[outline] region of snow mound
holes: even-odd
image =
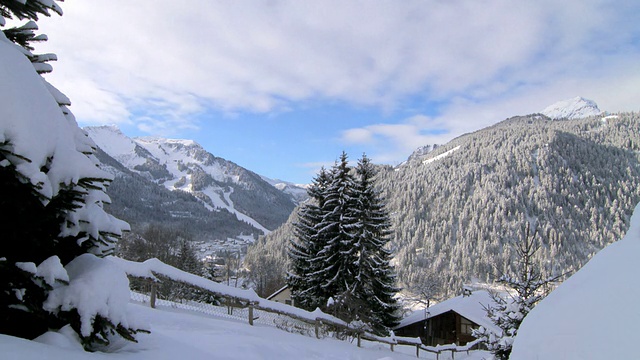
[[[576,119],[599,115],[603,113],[602,112],[594,101],[582,98],[578,96],[574,98],[557,102],[544,109],[541,113],[546,116],[552,119]]]
[[[621,240],[608,246],[597,254],[581,269],[562,284],[530,312],[523,322],[514,341],[513,351],[510,358],[515,360],[538,359],[627,359],[638,358],[637,350],[633,346],[638,340],[637,325],[640,321],[640,311],[638,311],[638,298],[640,298],[640,278],[637,274],[637,258],[640,251],[640,205],[638,205],[631,220],[631,225],[625,237]]]
[[[128,312],[128,304],[130,296],[128,279],[124,271],[107,259],[99,258],[91,254],[81,254],[64,267],[68,275],[69,285],[55,288],[49,295],[43,306],[45,310],[52,312],[59,311],[66,311],[77,309],[81,322],[81,335],[87,337],[93,332],[93,323],[98,315],[110,320],[115,324],[121,324],[126,327],[139,324],[129,324],[131,318]]]

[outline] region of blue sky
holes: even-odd
[[[55,52],[59,57],[47,79],[71,98],[73,111],[80,125],[115,124],[129,137],[153,135],[196,140],[210,152],[265,176],[307,184],[321,165],[330,166],[344,149],[354,162],[364,152],[377,163],[399,164],[419,146],[446,142],[461,134],[488,126],[511,116],[537,112],[557,101],[580,96],[596,101],[603,111],[640,111],[640,2],[587,0],[487,1],[430,0],[364,1],[325,0],[321,1],[240,0],[236,1],[70,0],[61,3],[65,15],[39,20],[40,30],[49,36],[49,42],[37,45],[36,52]]]

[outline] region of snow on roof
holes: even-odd
[[[267,297],[267,300],[270,300],[276,296],[281,293],[288,288],[288,285],[286,285],[276,291],[272,294]]]
[[[488,291],[484,290],[472,292],[469,296],[461,295],[436,304],[428,308],[429,318],[435,317],[449,311],[453,311],[481,326],[494,331],[499,332],[499,330],[491,321],[487,316],[484,307],[492,303],[492,300]],[[425,319],[425,310],[417,310],[402,320],[396,328],[401,328]]]
[[[522,322],[514,341],[511,359],[637,359],[639,355],[636,347],[639,337],[640,312],[638,308],[638,298],[640,298],[640,278],[638,274],[638,254],[640,254],[640,205],[635,208],[630,227],[623,239],[609,245],[594,256],[586,265],[565,281],[537,305]]]

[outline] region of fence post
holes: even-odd
[[[253,326],[254,325],[253,322],[254,319],[253,314],[253,307],[250,303],[249,305],[248,308],[249,325]]]
[[[394,352],[394,345],[392,342],[390,345],[390,351],[393,352]]]
[[[321,324],[320,320],[316,318],[315,325],[315,334],[317,339],[320,339],[319,331],[320,325]]]
[[[361,347],[361,333],[359,332],[357,332],[357,346],[360,347]]]
[[[157,287],[155,282],[152,282],[151,285],[150,304],[151,309],[152,308],[156,308],[156,307]]]
[[[452,360],[455,360],[455,353],[454,349],[451,350],[452,354]]]
[[[420,345],[416,345],[416,357],[419,358]]]

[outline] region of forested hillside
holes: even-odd
[[[604,117],[599,116],[578,120],[552,120],[539,114],[508,119],[491,127],[460,137],[423,155],[412,155],[410,160],[396,168],[382,166],[378,176],[378,184],[385,195],[395,228],[393,246],[396,253],[395,261],[401,285],[408,287],[417,283],[436,282],[440,296],[456,294],[463,284],[474,281],[490,282],[512,267],[513,253],[511,244],[523,238],[525,222],[536,223],[542,246],[534,258],[546,270],[558,273],[571,273],[581,267],[595,252],[624,235],[628,227],[631,212],[640,199],[640,172],[638,151],[640,142],[640,118],[636,112]],[[248,259],[255,253],[274,258],[283,258],[287,240],[292,236],[291,232],[279,230],[251,249]]]

